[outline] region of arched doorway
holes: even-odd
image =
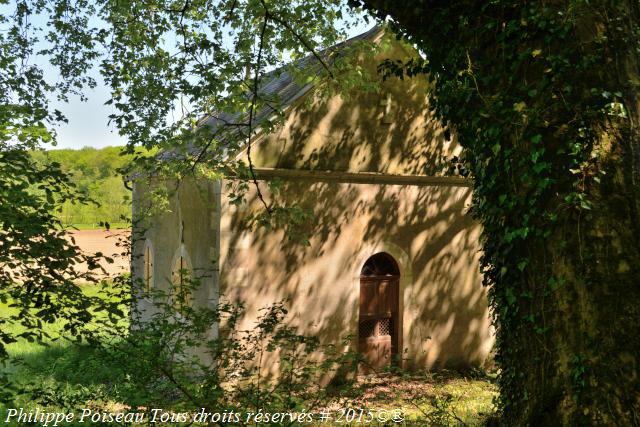
[[[363,266],[360,275],[360,292],[359,313],[358,346],[359,351],[364,357],[368,365],[373,368],[382,368],[391,364],[398,351],[398,338],[401,332],[399,321],[399,291],[400,273],[397,262],[389,253],[381,252],[370,257]]]

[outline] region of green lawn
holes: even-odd
[[[1,369],[9,372],[14,381],[22,385],[36,384],[42,392],[42,400],[55,396],[55,405],[45,405],[42,409],[61,411],[74,407],[77,414],[78,402],[85,402],[85,406],[107,411],[127,410],[120,402],[137,400],[131,393],[138,387],[129,387],[135,380],[135,373],[126,368],[126,360],[115,360],[106,353],[87,346],[71,343],[61,338],[50,342],[45,346],[24,341],[8,345],[8,350],[12,357],[22,360]],[[451,371],[441,371],[409,374],[387,374],[362,378],[359,382],[359,392],[350,397],[349,408],[366,408],[374,413],[400,409],[406,418],[405,425],[482,425],[493,412],[492,400],[496,395],[496,388],[487,377],[479,373],[465,375]],[[0,405],[0,419],[4,422],[8,408],[35,409],[36,405],[22,397],[7,406]],[[326,402],[334,417],[345,403]],[[87,294],[98,295],[100,285],[87,285],[83,287]],[[55,325],[46,325],[47,330],[54,338],[60,335]],[[312,425],[360,425],[356,423],[328,423]],[[375,420],[367,425],[385,425]],[[0,311],[5,312],[8,307],[0,305]]]
[[[43,400],[46,401],[46,393],[54,393],[70,402],[80,400],[93,401],[103,396],[107,399],[114,395],[117,385],[124,373],[121,367],[109,362],[102,353],[87,345],[71,342],[62,335],[59,325],[44,323],[42,330],[51,337],[42,344],[21,339],[6,346],[11,359],[8,365],[0,368],[9,374],[12,381],[16,386],[29,388],[36,384],[43,393]],[[24,397],[18,397],[15,402],[8,405],[0,404],[0,419],[4,422],[7,408],[17,408],[34,409],[38,407],[51,410],[62,410],[60,406],[47,406],[35,405]],[[111,288],[109,283],[79,285],[87,296],[102,296],[102,290]],[[5,315],[16,309],[0,302],[0,313]],[[19,325],[12,325],[7,329],[14,333],[19,333],[24,329]]]
[[[405,424],[412,425],[459,426],[457,425],[477,426],[484,425],[489,417],[495,413],[493,401],[497,394],[496,387],[483,372],[462,373],[454,371],[441,370],[437,371],[399,375],[377,376],[363,380],[365,384],[365,392],[357,401],[361,406],[391,411],[401,408],[405,419]]]

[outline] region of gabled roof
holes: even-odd
[[[314,87],[314,83],[308,83],[302,86],[295,80],[295,76],[287,70],[292,65],[299,70],[307,70],[314,66],[318,75],[322,69],[318,60],[312,53],[305,57],[299,60],[268,72],[260,80],[258,92],[260,98],[271,102],[258,111],[254,112],[253,120],[254,126],[254,132],[260,132],[259,124],[274,115],[283,112],[308,93]],[[220,125],[231,124],[237,124],[248,120],[248,113],[234,113],[222,112],[219,114],[201,119],[198,126],[209,126],[212,132],[220,132],[216,139],[224,141],[232,138],[238,134],[239,126],[230,126],[228,130],[219,129]],[[376,25],[367,31],[330,47],[319,53],[320,56],[327,57],[329,53],[337,53],[329,64],[333,64],[339,56],[340,50],[359,41],[372,40],[383,30],[382,26]],[[174,149],[157,154],[157,160],[164,161],[183,159],[185,155],[177,153]],[[186,151],[191,155],[196,156],[200,154],[200,149],[189,146]],[[252,96],[248,92],[246,96]]]
[[[308,83],[302,86],[295,81],[295,77],[286,69],[291,65],[300,70],[310,69],[315,66],[320,73],[320,69],[318,61],[314,55],[309,55],[293,63],[268,72],[262,77],[258,91],[259,97],[264,100],[277,102],[277,109],[271,104],[254,113],[253,122],[257,124],[278,112],[285,110],[306,94],[314,87],[314,83]],[[330,47],[319,54],[324,57],[328,53],[337,51],[358,41],[371,40],[382,30],[382,26],[376,25],[368,31]],[[242,115],[237,113],[221,113],[220,115],[203,119],[200,125],[209,125],[214,131],[220,124],[231,123],[237,123],[242,119]]]

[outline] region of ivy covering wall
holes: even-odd
[[[407,63],[386,62],[381,71],[405,77],[426,72],[435,84],[431,95],[433,109],[464,145],[475,188],[473,214],[484,226],[482,267],[497,330],[497,361],[501,369],[499,405],[506,425],[639,425],[640,419],[638,356],[640,352],[640,252],[638,106],[639,3],[635,1],[584,1],[519,2],[495,0],[489,2],[389,1],[352,2],[366,6],[383,18],[390,16],[393,27],[424,52],[426,60]]]

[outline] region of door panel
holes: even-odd
[[[399,276],[369,276],[361,278],[360,285],[359,346],[359,350],[366,360],[363,370],[368,372],[368,368],[380,369],[390,365],[397,350],[398,323],[399,281]]]
[[[376,282],[368,280],[361,280],[360,289],[360,317],[375,316],[378,312],[378,306],[379,302],[378,291]]]

